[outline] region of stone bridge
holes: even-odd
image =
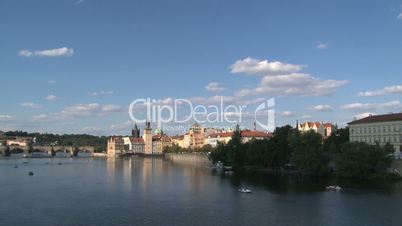
[[[80,146],[76,147],[72,146],[32,146],[33,150],[38,151],[46,152],[52,155],[55,155],[55,153],[60,152],[69,153],[75,156],[80,152],[89,153],[93,154],[94,152],[94,147],[92,146]]]
[[[36,152],[38,151],[43,152],[45,152],[51,155],[55,155],[58,152],[70,153],[71,155],[76,156],[80,152],[88,153],[93,154],[94,152],[94,147],[92,146],[77,146],[79,147],[71,146],[60,146],[40,145],[34,145],[33,147],[32,145],[32,150]],[[12,153],[16,150],[24,150],[22,151],[27,152],[29,151],[29,147],[14,146],[9,146],[10,150]],[[5,154],[2,152],[4,152],[6,147],[2,147],[0,150],[1,154]]]

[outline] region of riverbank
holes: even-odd
[[[208,157],[209,156],[205,154],[187,153],[183,154],[179,154],[167,153],[169,154],[165,154],[165,159],[175,162],[180,162],[180,163],[197,165],[208,166],[208,168],[212,164]]]

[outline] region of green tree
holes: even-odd
[[[388,144],[382,147],[378,145],[371,145],[364,143],[360,143],[354,142],[352,143],[347,143],[342,146],[341,151],[336,161],[337,173],[338,177],[348,177],[353,178],[368,179],[373,176],[378,175],[383,175],[387,173],[387,169],[390,167],[392,160],[390,155],[393,153],[394,149],[391,145]]]
[[[283,167],[284,166],[290,162],[290,160],[292,149],[289,144],[288,140],[290,135],[294,130],[290,125],[286,125],[286,126],[276,128],[273,134],[272,142],[273,148],[273,153],[272,162],[271,166],[277,168]]]
[[[293,148],[291,159],[292,164],[303,174],[320,176],[326,174],[328,170],[327,163],[328,165],[328,160],[324,154],[322,144],[322,139],[321,135],[313,131],[300,134],[301,133],[297,132],[292,135],[290,141]]]
[[[324,140],[324,150],[325,152],[334,153],[339,153],[342,145],[348,142],[349,142],[349,127],[345,127],[347,128],[335,129],[333,132],[328,138]]]

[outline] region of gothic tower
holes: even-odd
[[[145,148],[144,153],[147,155],[151,155],[152,153],[153,146],[152,141],[152,130],[150,126],[150,122],[146,121],[144,131],[143,139],[145,144]]]
[[[140,136],[140,130],[138,128],[136,123],[135,122],[134,128],[132,130],[132,137],[137,138],[141,137]]]

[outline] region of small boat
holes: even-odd
[[[252,193],[251,190],[250,190],[246,188],[242,188],[238,190],[239,192],[244,193]]]
[[[339,186],[337,185],[330,185],[332,186],[328,186],[327,185],[326,190],[333,191],[339,191],[343,189]]]
[[[225,175],[229,176],[233,175],[234,172],[232,171],[225,171]]]
[[[33,176],[35,174],[33,172],[29,172],[28,174],[29,176]]]

